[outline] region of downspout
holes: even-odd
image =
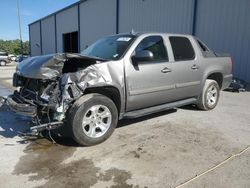
[[[120,5],[119,7],[120,1],[118,0],[116,0],[116,34],[120,33],[119,32],[119,9]]]
[[[192,35],[196,36],[194,35],[196,35],[196,29],[197,15],[197,6],[198,0],[193,0],[193,11],[192,26]]]
[[[57,22],[56,13],[54,16],[54,20],[55,34],[55,53],[57,53]]]
[[[43,52],[42,45],[43,47],[42,42],[42,28],[41,19],[40,21],[40,47],[41,55],[43,55]]]
[[[31,38],[30,25],[29,26],[29,55],[31,56],[32,55],[31,50]]]
[[[80,33],[80,4],[78,4],[78,52],[80,53],[81,50],[80,47],[81,38]]]

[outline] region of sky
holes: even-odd
[[[28,25],[29,24],[39,19],[65,7],[74,3],[78,1],[79,0],[19,0],[20,7],[21,27],[22,31],[22,35],[23,41],[25,41],[29,40],[29,36]],[[18,0],[0,0],[0,39],[8,40],[19,39],[19,30],[17,10],[17,2]]]

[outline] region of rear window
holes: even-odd
[[[195,53],[191,43],[189,39],[185,37],[169,37],[173,52],[175,60],[178,61],[180,61],[191,60],[195,58]]]
[[[197,40],[198,43],[203,52],[208,52],[209,50],[208,49],[201,41]]]
[[[203,42],[198,39],[196,39],[198,45],[201,50],[201,52],[203,56],[204,57],[208,58],[209,57],[215,57],[215,56],[214,52],[209,49]]]

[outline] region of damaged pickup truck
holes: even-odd
[[[100,143],[107,139],[114,131],[119,119],[126,118],[134,118],[168,109],[190,104],[194,104],[199,108],[205,110],[211,110],[217,105],[220,90],[229,86],[232,78],[232,63],[230,57],[220,56],[214,53],[205,45],[193,36],[158,33],[134,33],[109,36],[99,40],[79,54],[65,53],[32,57],[25,60],[18,65],[13,78],[13,85],[18,89],[5,100],[10,109],[20,114],[32,117],[37,126],[31,127],[31,132],[38,133],[42,131],[63,128],[81,145],[89,146]]]

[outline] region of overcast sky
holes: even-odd
[[[29,40],[28,25],[29,24],[36,20],[48,15],[49,14],[61,9],[78,1],[79,0],[19,0],[20,4],[21,24],[23,40],[25,41]],[[8,40],[13,39],[18,39],[19,37],[18,17],[17,14],[17,0],[0,0],[0,39]]]

